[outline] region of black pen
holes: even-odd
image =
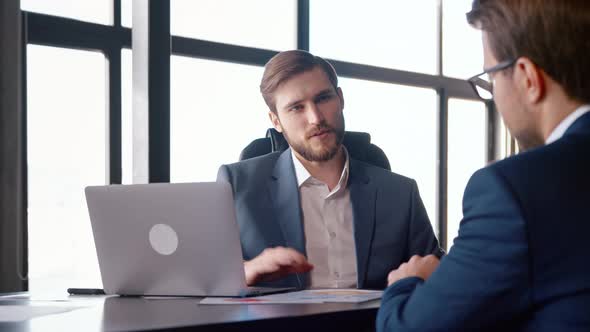
[[[105,295],[105,293],[103,289],[91,288],[68,288],[67,291],[70,295]]]

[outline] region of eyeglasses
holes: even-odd
[[[490,74],[506,69],[514,65],[517,59],[510,60],[501,62],[494,66],[483,71],[483,72],[468,79],[468,81],[480,99],[484,101],[491,101],[493,98],[493,81]]]

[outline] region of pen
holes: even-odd
[[[103,289],[89,288],[69,288],[68,287],[67,292],[72,295],[105,295],[105,293]]]

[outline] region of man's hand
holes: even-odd
[[[244,261],[244,266],[247,285],[251,286],[260,281],[268,281],[278,279],[292,273],[304,273],[313,269],[313,265],[306,260],[305,256],[293,249],[282,247],[266,248],[260,255],[249,261]]]
[[[412,277],[416,276],[421,278],[424,280],[428,279],[430,276],[439,265],[439,260],[435,255],[430,255],[423,257],[418,255],[414,255],[407,263],[404,263],[399,266],[398,269],[391,271],[388,276],[388,286],[403,278]]]

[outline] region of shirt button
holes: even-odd
[[[336,233],[333,231],[329,232],[330,239],[331,237],[332,239],[336,237]]]
[[[334,276],[337,278],[341,277],[340,276],[339,272],[334,272]]]

